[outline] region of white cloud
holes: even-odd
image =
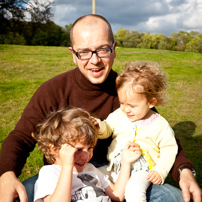
[[[103,16],[111,23],[114,34],[121,27],[130,31],[135,30],[139,32],[162,33],[166,34],[168,37],[173,32],[178,32],[181,30],[185,31],[189,31],[193,30],[202,33],[202,0],[135,0],[100,0],[96,0],[96,9],[97,13]],[[54,13],[54,22],[59,25],[62,26],[72,23],[80,16],[88,14],[92,12],[92,1],[82,0],[71,1],[69,0],[55,0],[55,4],[53,9]]]
[[[67,19],[66,16],[68,13],[72,13],[76,11],[76,7],[75,7],[71,5],[65,5],[61,4],[57,6],[56,6],[54,10],[54,22],[59,25],[61,26],[65,26],[65,25],[73,23],[72,21]]]

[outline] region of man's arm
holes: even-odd
[[[13,202],[14,197],[16,197],[22,193],[27,193],[23,191],[20,191],[23,186],[17,178],[20,174],[23,167],[30,152],[34,149],[36,141],[34,139],[31,134],[35,129],[36,125],[42,120],[43,120],[48,113],[56,108],[57,104],[56,105],[57,100],[53,98],[51,93],[53,90],[52,86],[47,83],[44,87],[44,85],[37,90],[25,109],[20,119],[16,125],[15,129],[9,134],[2,145],[1,149],[0,158],[0,198],[4,201],[9,202]],[[51,88],[51,92],[48,91],[49,88]],[[7,200],[3,200],[3,199],[7,198]]]
[[[26,191],[22,183],[19,181],[14,172],[10,171],[9,171],[5,173],[0,177],[0,202],[13,202],[14,198],[16,198],[18,195],[21,202],[27,202],[28,200],[26,193]]]
[[[178,146],[178,153],[176,158],[175,163],[172,169],[172,175],[174,180],[180,183],[179,184],[179,185],[182,191],[184,201],[187,202],[192,198],[194,202],[202,202],[202,193],[200,187],[199,187],[193,174],[190,169],[183,169],[181,173],[179,170],[180,168],[184,166],[189,167],[189,168],[194,170],[195,169],[193,163],[187,159],[186,155],[181,145],[179,140],[176,138]]]

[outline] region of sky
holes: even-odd
[[[130,31],[134,30],[140,33],[145,32],[145,33],[149,32],[152,34],[158,33],[162,33],[169,37],[173,32],[177,33],[180,31],[187,31],[185,32],[196,31],[202,33],[202,0],[96,0],[96,14],[102,15],[104,17],[109,21],[112,27],[113,32],[116,33],[118,29],[122,27],[122,28]],[[72,23],[78,18],[84,15],[92,13],[92,0],[56,0],[52,9],[54,15],[53,20],[56,24],[63,27]]]

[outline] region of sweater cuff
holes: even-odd
[[[195,170],[195,168],[192,162],[188,161],[187,157],[186,159],[185,157],[184,162],[182,159],[180,164],[174,164],[172,171],[172,175],[173,179],[177,182],[179,182],[179,169],[184,166],[187,166],[192,169]]]

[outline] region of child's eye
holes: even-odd
[[[82,151],[82,149],[77,149],[77,153],[78,152]]]
[[[88,150],[93,150],[95,148],[93,147],[89,147]]]

